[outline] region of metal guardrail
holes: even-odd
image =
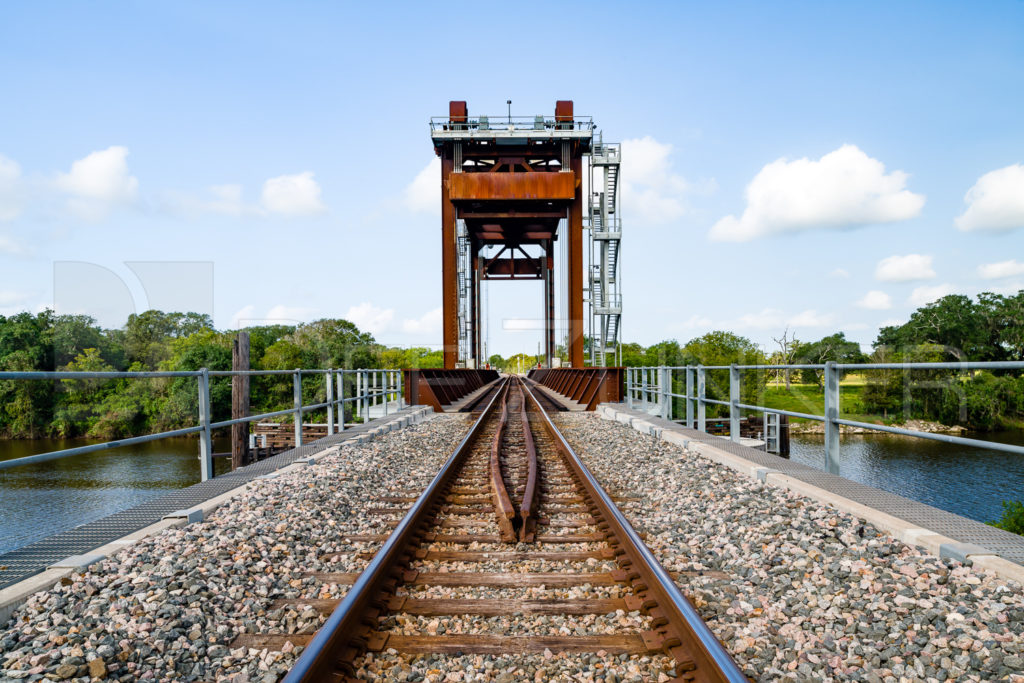
[[[649,411],[652,406],[660,408],[661,418],[675,420],[673,398],[685,400],[685,425],[707,433],[706,405],[726,405],[729,409],[730,439],[736,443],[740,441],[740,419],[742,411],[758,411],[823,422],[825,426],[824,452],[826,472],[839,474],[840,442],[840,425],[955,444],[1019,454],[1024,454],[1024,446],[975,439],[844,419],[840,417],[840,376],[842,372],[878,370],[956,370],[963,371],[986,370],[1024,370],[1024,361],[875,363],[843,364],[830,361],[823,364],[775,365],[661,366],[626,367],[626,403],[632,409],[638,402],[642,410]],[[740,399],[742,372],[752,370],[821,370],[824,375],[824,414],[820,415],[744,403]],[[708,370],[729,370],[729,401],[707,398],[706,392]],[[685,371],[685,394],[672,392],[676,371]]]
[[[383,402],[383,415],[387,415],[392,400],[403,404],[402,370],[381,369],[305,369],[281,370],[214,371],[204,368],[197,371],[92,372],[82,371],[0,371],[0,380],[72,380],[95,379],[196,378],[198,386],[198,425],[190,427],[32,455],[0,462],[1,470],[168,438],[199,434],[201,481],[213,478],[213,460],[212,431],[233,425],[290,415],[294,418],[296,447],[303,445],[302,414],[327,408],[327,435],[345,430],[344,407],[346,403],[355,403],[354,413],[366,420],[370,419],[371,409]],[[209,381],[211,377],[230,377],[237,376],[260,376],[291,375],[293,384],[293,404],[291,408],[238,418],[214,422],[212,417]],[[304,375],[320,375],[324,376],[326,401],[309,405],[303,405],[302,380]],[[355,390],[352,396],[345,396],[344,375],[355,376]]]
[[[466,131],[504,131],[585,130],[594,130],[593,118],[589,116],[574,116],[571,121],[562,121],[550,116],[509,116],[505,115],[491,116],[485,115],[468,117],[464,120],[454,120],[449,116],[431,116],[430,121],[431,131],[461,130]]]

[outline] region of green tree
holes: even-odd
[[[823,364],[829,361],[846,364],[859,363],[865,361],[866,355],[860,350],[860,345],[845,338],[845,334],[841,332],[823,338],[815,342],[798,344],[794,350],[794,357],[797,364]],[[823,376],[823,370],[806,369],[801,371],[802,380],[806,383],[822,386]]]

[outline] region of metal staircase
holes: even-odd
[[[596,134],[590,159],[590,185],[589,214],[585,222],[590,234],[590,258],[588,291],[590,308],[589,324],[590,350],[590,362],[592,366],[609,366],[609,359],[614,363],[619,349],[622,305],[618,268],[622,231],[617,209],[621,154],[620,144],[603,143],[600,134]]]

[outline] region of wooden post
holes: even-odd
[[[232,419],[250,416],[250,379],[248,375],[232,375]],[[232,424],[231,439],[232,471],[247,464],[249,452],[249,423]],[[240,331],[233,342],[232,357],[232,370],[237,371],[246,371],[250,369],[250,345],[248,332]]]

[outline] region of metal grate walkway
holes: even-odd
[[[184,509],[192,508],[261,476],[282,468],[303,457],[311,455],[333,445],[346,441],[407,415],[418,407],[411,407],[398,412],[391,416],[348,428],[344,432],[323,438],[203,482],[171,492],[137,506],[79,526],[7,553],[0,556],[0,590],[44,570],[49,566],[72,555],[82,554],[157,522],[169,514]]]
[[[661,428],[676,432],[695,442],[703,442],[758,465],[773,469],[799,480],[961,542],[979,545],[1008,560],[1024,565],[1024,537],[908,498],[838,476],[718,437],[714,436],[623,406],[615,405],[616,410],[627,413]]]

